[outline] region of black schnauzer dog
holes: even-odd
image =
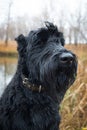
[[[77,70],[77,60],[76,56],[72,52],[65,49],[64,46],[65,42],[64,41],[63,33],[59,32],[56,26],[55,27],[52,23],[46,22],[45,23],[46,27],[42,28],[39,29],[35,31],[31,31],[28,36],[26,36],[20,35],[16,40],[18,43],[18,52],[19,54],[17,70],[13,78],[5,90],[1,97],[0,102],[0,130],[59,130],[60,117],[58,112],[60,103],[63,98],[66,91],[69,87],[74,81],[76,76]]]

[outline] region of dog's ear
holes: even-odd
[[[17,41],[18,45],[17,49],[20,55],[23,56],[24,53],[26,49],[25,49],[27,45],[26,37],[22,34],[20,35],[16,38],[14,39]]]

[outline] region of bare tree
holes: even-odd
[[[13,1],[11,0],[9,1],[8,10],[7,19],[6,32],[6,36],[5,41],[6,47],[8,45],[8,41],[9,33],[9,29],[10,21],[11,9]]]
[[[73,43],[72,42],[72,28],[70,26],[68,36],[69,40],[69,44]]]
[[[0,27],[0,40],[4,39],[5,35],[4,36],[5,32],[5,28],[4,24],[1,24]]]
[[[79,43],[83,43],[84,40],[87,44],[87,34],[86,36],[87,32],[86,30],[87,24],[87,19],[85,14],[87,14],[87,13],[83,13],[82,10],[82,9],[80,6],[77,10],[75,15],[70,14],[70,18],[67,20],[69,25],[69,28],[73,29],[72,30],[73,37],[72,38],[74,42],[75,46],[76,45]],[[70,31],[68,36],[71,37],[70,35]]]
[[[22,33],[25,35],[26,34],[27,34],[30,29],[31,24],[30,23],[28,17],[22,16],[24,17],[17,17],[15,20],[15,24],[13,25],[15,25],[14,29],[15,27],[15,32],[16,36]]]

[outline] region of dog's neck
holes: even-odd
[[[61,104],[60,103],[62,100],[64,96],[64,92],[62,92],[54,94],[54,92],[51,93],[45,90],[47,89],[41,85],[31,84],[33,83],[29,82],[28,78],[24,75],[22,73],[21,79],[22,77],[22,82],[23,86],[29,89],[30,91],[40,93],[47,92],[47,93],[57,104]]]
[[[24,86],[28,88],[32,91],[39,92],[39,93],[45,90],[45,88],[41,85],[36,85],[29,82],[28,78],[24,75],[22,73],[22,77],[21,75],[23,86]]]
[[[37,85],[33,83],[32,83],[29,81],[27,76],[25,76],[25,73],[24,75],[22,71],[23,67],[22,69],[19,63],[20,62],[22,61],[19,59],[17,68],[17,72],[19,72],[20,76],[20,77],[22,80],[22,82],[23,86],[29,88],[29,90],[40,93],[45,91],[45,88],[41,85]]]

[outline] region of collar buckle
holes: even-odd
[[[28,78],[26,78],[23,74],[22,76],[22,81],[24,86],[27,87],[33,91],[38,91],[39,93],[43,90],[45,89],[43,88],[42,87],[41,85],[37,86],[35,84],[31,84],[28,80]]]

